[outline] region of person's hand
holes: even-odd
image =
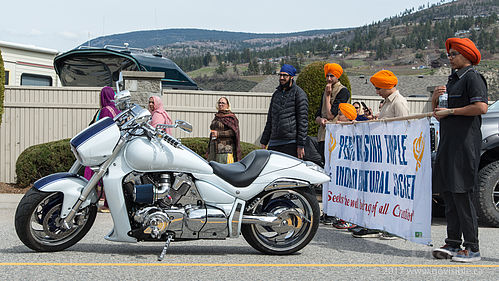
[[[304,147],[297,147],[297,158],[302,159],[303,159],[303,158],[305,154]]]
[[[326,125],[327,119],[321,117],[317,117],[316,120],[315,120],[318,125],[324,127]]]
[[[452,114],[452,112],[446,108],[440,108],[438,107],[434,109],[433,113],[433,117],[434,117],[439,121],[443,118],[447,117],[448,115]],[[438,115],[437,113],[438,111]]]
[[[328,83],[325,88],[326,96],[329,96],[327,97],[331,96],[332,90],[332,84]]]
[[[438,103],[440,95],[441,95],[446,92],[446,86],[436,86],[433,92],[432,99],[432,104],[436,106],[434,107],[438,107],[439,106]]]
[[[266,145],[262,144],[261,143],[261,147],[262,149],[266,149]]]
[[[370,107],[365,108],[367,107],[363,108],[364,112],[364,115],[369,118],[370,116],[372,119],[373,115],[372,110]]]

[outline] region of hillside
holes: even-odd
[[[90,45],[94,47],[102,47],[106,45],[114,45],[121,46],[126,42],[132,47],[145,49],[160,46],[165,46],[185,43],[189,44],[210,45],[206,42],[220,43],[235,46],[245,47],[250,46],[262,46],[269,45],[269,42],[280,42],[292,40],[303,40],[309,38],[319,37],[346,30],[346,28],[340,29],[314,30],[291,33],[255,33],[235,32],[211,30],[195,29],[173,29],[153,30],[139,31],[103,36],[90,40]],[[88,41],[80,45],[83,46],[89,46]]]

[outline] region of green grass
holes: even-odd
[[[189,76],[193,78],[203,76],[205,75],[210,76],[216,73],[215,72],[216,67],[212,66],[207,66],[209,67],[204,67],[187,73]]]

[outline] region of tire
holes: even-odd
[[[482,168],[479,172],[479,189],[475,196],[475,204],[478,216],[480,221],[487,224],[495,227],[499,227],[499,161],[495,161]]]
[[[286,255],[291,254],[300,250],[304,247],[312,240],[316,233],[319,225],[320,209],[319,204],[312,189],[284,189],[265,192],[259,195],[256,203],[250,205],[250,209],[244,213],[248,215],[265,215],[269,214],[282,217],[284,221],[289,222],[285,225],[269,226],[265,226],[254,224],[242,224],[241,231],[244,239],[254,248],[262,253],[276,255]]]
[[[63,194],[42,192],[32,188],[24,195],[17,208],[15,216],[15,224],[16,232],[20,240],[28,247],[36,251],[43,252],[53,252],[63,250],[75,244],[85,236],[92,226],[97,214],[97,208],[94,204],[80,210],[73,220],[73,228],[69,230],[60,227],[60,212],[63,200]]]

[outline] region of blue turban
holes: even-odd
[[[296,76],[296,70],[293,66],[288,64],[284,64],[281,69],[280,72],[284,72],[287,73],[292,76]]]

